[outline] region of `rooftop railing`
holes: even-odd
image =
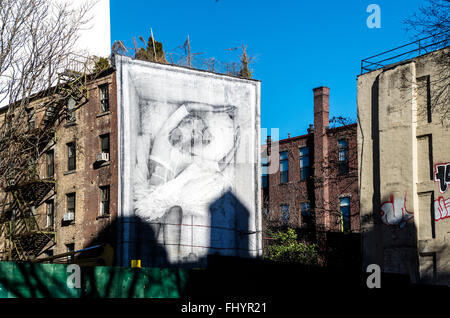
[[[375,55],[361,60],[361,74],[373,71],[384,67],[388,65],[396,63],[426,54],[449,45],[450,38],[449,40],[450,31],[446,31],[423,38],[387,51]]]

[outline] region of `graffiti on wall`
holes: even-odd
[[[439,189],[440,193],[445,193],[448,189],[450,182],[450,163],[439,163],[435,164],[434,179],[439,185]],[[434,202],[434,209],[435,221],[444,220],[442,219],[450,218],[450,198],[445,199],[443,196],[439,196]]]
[[[414,213],[407,210],[406,205],[406,195],[402,198],[394,197],[391,193],[390,200],[382,203],[380,208],[381,220],[385,225],[392,226],[398,226],[402,229],[406,224],[406,222],[414,217]]]
[[[434,201],[434,203],[435,221],[444,220],[442,219],[450,218],[450,198],[445,199],[444,197],[440,196],[439,198]]]
[[[439,189],[441,193],[445,193],[447,190],[450,183],[450,163],[441,163],[435,165],[435,173],[434,178],[435,176],[435,181],[439,183]]]

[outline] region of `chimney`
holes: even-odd
[[[269,155],[270,157],[271,153],[271,146],[272,142],[270,134],[269,137],[268,135],[266,140],[267,148],[267,155]]]
[[[315,131],[320,134],[324,134],[329,125],[329,88],[324,86],[313,89],[314,95],[314,123]]]
[[[310,134],[314,132],[314,125],[313,124],[309,124],[309,128],[307,130],[308,134]]]
[[[329,213],[330,209],[330,184],[329,186],[327,171],[329,158],[328,157],[328,138],[326,129],[329,125],[329,88],[324,86],[313,89],[314,97],[314,178],[318,181],[315,187],[315,202],[317,238],[318,242],[325,242],[326,238],[324,233],[330,228],[330,217]]]

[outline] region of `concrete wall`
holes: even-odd
[[[128,266],[131,259],[142,259],[143,266],[195,266],[204,265],[208,254],[254,257],[261,254],[260,179],[259,141],[260,137],[260,82],[242,79],[185,68],[134,60],[116,55],[119,115],[119,253],[118,264]]]
[[[448,144],[450,133],[450,125],[442,120],[441,114],[432,106],[437,94],[440,66],[434,62],[442,50],[430,54],[358,76],[358,152],[363,264],[364,270],[368,264],[379,264],[385,272],[408,274],[413,282],[430,282],[440,284],[450,284],[449,241],[450,221],[446,218],[448,212],[447,195],[439,190],[440,181],[436,181],[437,164],[444,164],[450,161],[450,148],[442,145]]]

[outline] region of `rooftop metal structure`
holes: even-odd
[[[367,73],[384,67],[388,65],[393,64],[413,58],[417,57],[448,46],[449,42],[450,31],[446,31],[426,37],[392,49],[361,60],[361,74]]]

